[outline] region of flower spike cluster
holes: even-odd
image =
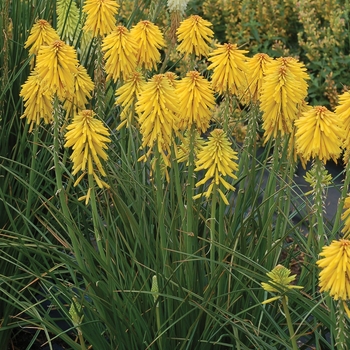
[[[180,121],[179,128],[182,130],[191,129],[191,125],[195,125],[198,130],[205,132],[209,126],[210,121],[215,104],[214,94],[209,82],[197,71],[191,71],[186,74],[186,77],[177,83],[176,92],[179,98],[180,104],[179,115],[180,113]]]
[[[205,170],[206,172],[203,179],[196,183],[196,187],[209,183],[208,189],[202,193],[194,196],[194,200],[204,195],[205,197],[209,198],[213,191],[214,186],[227,206],[229,203],[225,195],[220,188],[220,183],[228,190],[236,190],[233,186],[224,179],[224,176],[228,176],[233,179],[238,179],[234,173],[238,170],[238,164],[234,161],[238,159],[237,154],[231,147],[231,143],[228,139],[224,131],[220,129],[215,129],[210,134],[208,140],[203,147],[197,154],[197,159],[195,163],[196,166],[195,171]]]
[[[52,94],[56,93],[60,100],[71,97],[74,93],[74,74],[78,73],[77,67],[78,63],[76,52],[73,47],[66,45],[62,40],[57,40],[47,46],[41,46],[37,58],[36,69],[42,80],[42,87],[50,90]]]
[[[72,155],[70,157],[73,163],[73,170],[72,175],[76,175],[80,170],[82,173],[73,185],[77,186],[86,173],[92,175],[100,188],[109,188],[108,184],[107,184],[98,177],[97,173],[106,176],[106,174],[100,159],[105,161],[109,158],[106,152],[107,147],[107,143],[111,142],[109,137],[110,133],[100,120],[94,118],[95,114],[92,110],[82,110],[79,114],[75,115],[72,123],[66,127],[68,131],[65,135],[66,142],[64,146],[67,147],[72,147],[73,151]]]
[[[91,31],[93,36],[93,37],[102,36],[111,33],[115,26],[115,17],[118,11],[119,6],[115,0],[86,0],[84,5],[82,11],[87,14],[86,20],[85,24],[83,28],[86,31]]]
[[[277,296],[266,300],[261,304],[266,304],[273,301],[281,298],[283,293],[285,293],[291,289],[300,289],[304,287],[290,284],[296,279],[296,275],[290,275],[291,271],[285,267],[281,265],[277,265],[273,270],[267,273],[268,278],[269,276],[269,283],[262,282],[261,285],[264,290],[268,292],[276,293],[281,294]]]
[[[178,130],[178,100],[174,88],[170,83],[168,78],[163,74],[159,74],[152,77],[152,79],[146,83],[137,103],[136,104],[136,111],[139,116],[140,131],[142,135],[142,149],[149,148],[146,154],[138,160],[146,160],[151,153],[154,146],[156,146],[163,159],[166,166],[170,166],[170,159],[173,134]]]
[[[250,98],[253,102],[257,102],[260,98],[260,94],[262,89],[263,81],[266,74],[266,69],[269,63],[270,63],[274,60],[271,57],[264,53],[259,53],[250,58],[249,58],[246,64],[247,66],[248,91],[249,91]]]
[[[121,122],[117,129],[118,130],[125,126],[131,126],[134,117],[135,111],[135,105],[137,101],[139,95],[144,88],[146,83],[144,78],[140,72],[134,71],[129,77],[123,85],[117,89],[115,93],[116,99],[115,104],[120,105],[123,109],[120,115]]]
[[[345,163],[348,163],[350,155],[350,91],[349,93],[348,91],[343,93],[343,94],[339,96],[339,105],[335,107],[335,112],[337,115],[344,131],[343,140],[343,144],[344,154],[343,158]]]
[[[48,45],[55,41],[60,39],[57,33],[46,20],[40,18],[33,26],[31,30],[28,38],[25,43],[24,47],[26,48],[31,47],[29,51],[29,55],[37,55],[41,46],[44,45]]]
[[[137,63],[138,46],[134,38],[126,27],[121,25],[116,27],[113,31],[103,39],[102,50],[104,52],[104,58],[106,62],[105,67],[107,74],[107,79],[112,78],[114,82],[121,78],[125,80],[129,77],[132,72],[136,69]]]
[[[215,91],[222,95],[226,93],[237,94],[242,87],[247,85],[246,68],[245,62],[247,59],[244,55],[249,51],[238,49],[237,45],[227,43],[223,45],[217,44],[217,48],[213,52],[209,54],[210,58],[208,60],[212,63],[208,66],[207,70],[213,70],[212,80],[212,84]]]
[[[313,158],[317,157],[325,163],[327,160],[332,159],[336,162],[341,153],[341,146],[343,138],[343,130],[340,126],[340,122],[338,116],[323,106],[316,106],[308,111],[303,113],[299,119],[294,122],[298,130],[295,135],[297,151],[307,162],[311,157]]]
[[[147,20],[142,20],[131,29],[130,34],[135,40],[138,46],[137,63],[142,67],[148,70],[156,69],[161,57],[159,50],[166,45],[163,35],[158,26]]]
[[[308,78],[305,67],[295,59],[291,57],[285,58],[278,58],[267,65],[260,98],[261,103],[260,107],[263,112],[263,125],[265,140],[266,143],[271,137],[276,138],[279,132],[282,136],[289,134],[293,131],[293,123],[298,113],[298,107],[304,100],[307,95],[307,85],[306,81]]]
[[[194,54],[197,56],[208,56],[210,47],[209,48],[208,42],[210,42],[213,37],[213,31],[209,27],[213,25],[208,21],[197,15],[193,15],[181,22],[179,27],[177,31],[178,40],[180,43],[177,48],[179,52],[187,55],[190,54]]]
[[[344,226],[341,232],[342,232],[344,236],[342,237],[347,238],[348,238],[350,233],[350,196],[349,196],[345,198],[344,205],[344,209],[345,209],[341,217],[341,218],[344,222]]]
[[[344,239],[333,240],[331,244],[328,246],[323,247],[322,251],[319,255],[322,257],[315,263],[322,269],[319,275],[319,282],[320,292],[329,292],[330,296],[335,300],[341,299],[342,301],[350,300],[350,278],[349,280],[350,272],[350,240]]]
[[[85,109],[89,99],[93,96],[91,94],[94,88],[94,83],[93,83],[84,66],[78,64],[77,69],[77,73],[73,75],[74,77],[74,92],[72,96],[66,100],[64,104],[64,108],[69,116],[73,112],[78,112]]]
[[[53,97],[49,90],[42,89],[41,83],[42,79],[38,74],[36,70],[33,70],[27,80],[22,86],[20,94],[23,97],[25,110],[21,118],[27,118],[27,123],[30,124],[29,132],[31,132],[35,124],[39,124],[42,118],[45,124],[51,123],[53,110],[52,99]]]

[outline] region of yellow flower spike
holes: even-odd
[[[180,103],[180,107],[179,111],[180,117],[180,121],[179,128],[182,130],[191,129],[193,123],[199,131],[205,132],[208,128],[215,105],[215,99],[214,94],[209,82],[197,71],[192,71],[187,73],[185,78],[178,82],[176,86],[176,90]]]
[[[67,111],[67,115],[73,113],[77,113],[82,110],[86,108],[86,105],[92,96],[91,94],[94,88],[94,84],[91,79],[86,70],[82,65],[77,65],[77,73],[73,74],[74,78],[74,93],[70,98],[66,99],[63,107]]]
[[[307,85],[306,80],[309,79],[304,66],[295,59],[291,57],[279,58],[267,64],[260,97],[261,102],[260,107],[263,112],[262,116],[265,140],[266,143],[272,137],[276,138],[278,133],[282,135],[289,134],[293,131],[293,123],[299,112],[299,105],[302,104],[307,94]]]
[[[139,160],[146,160],[155,145],[162,156],[166,166],[170,166],[171,147],[173,140],[173,133],[177,131],[179,122],[178,119],[178,99],[174,89],[164,74],[159,74],[152,77],[152,79],[146,83],[142,91],[136,104],[136,111],[139,116],[140,131],[142,135],[142,149],[149,148],[145,156],[141,157]]]
[[[345,163],[348,163],[350,155],[350,92],[344,92],[343,94],[339,96],[339,105],[335,107],[335,112],[338,116],[339,118],[344,131],[343,140],[343,148],[345,151],[343,157]]]
[[[28,54],[33,55],[31,54],[37,55],[41,46],[44,45],[48,45],[55,41],[60,39],[57,33],[45,19],[39,19],[33,26],[27,39],[25,43],[24,48],[31,47]]]
[[[192,198],[196,199],[204,195],[205,197],[209,198],[211,194],[215,184],[218,192],[226,205],[230,204],[218,185],[222,184],[227,190],[236,190],[231,184],[224,180],[223,176],[227,176],[233,179],[237,179],[237,176],[233,173],[238,170],[238,164],[234,161],[238,159],[237,154],[231,147],[231,143],[228,139],[224,131],[220,129],[216,129],[211,132],[207,142],[204,145],[202,149],[198,152],[195,164],[196,166],[195,171],[207,170],[203,179],[197,182],[195,186],[198,187],[204,184],[209,183],[208,189],[202,193],[195,196]]]
[[[297,152],[301,154],[303,158],[307,161],[311,158],[317,157],[325,163],[327,160],[332,159],[336,162],[341,153],[341,147],[344,134],[344,130],[340,127],[341,123],[338,116],[323,106],[317,106],[312,109],[303,113],[299,119],[294,122],[298,130],[295,135],[296,141]]]
[[[217,44],[217,48],[209,54],[210,58],[208,60],[212,63],[208,66],[207,70],[213,70],[212,81],[212,85],[215,91],[222,95],[226,93],[237,94],[245,86],[247,86],[247,82],[246,69],[247,71],[246,62],[247,58],[245,55],[249,51],[238,49],[236,44],[227,43],[223,45]]]
[[[159,50],[167,45],[166,44],[163,35],[158,27],[158,26],[147,20],[141,21],[132,28],[130,32],[131,37],[133,37],[136,42],[138,46],[137,63],[143,68],[147,70],[157,69],[157,65],[160,61],[161,57]]]
[[[67,132],[65,136],[66,142],[64,146],[67,147],[72,147],[73,151],[70,157],[73,163],[73,168],[72,175],[76,175],[80,171],[82,171],[84,175],[87,173],[94,176],[96,182],[100,188],[109,188],[108,184],[107,184],[98,178],[95,168],[97,168],[98,172],[103,176],[107,176],[99,159],[107,160],[108,156],[105,151],[107,148],[107,143],[111,142],[109,137],[110,133],[100,120],[94,118],[95,114],[92,110],[82,110],[79,114],[75,115],[71,124],[67,126]],[[83,178],[82,174],[74,184],[76,187]]]
[[[115,0],[86,0],[84,5],[82,11],[87,14],[85,24],[83,28],[86,31],[91,31],[93,36],[94,37],[103,36],[112,32],[115,26],[116,21],[115,17],[118,11],[119,5]]]
[[[188,55],[190,54],[194,54],[197,56],[208,56],[210,48],[208,44],[213,38],[214,33],[209,27],[213,26],[210,22],[197,15],[191,15],[190,17],[181,22],[179,27],[176,32],[180,43],[177,48],[180,53]]]
[[[350,233],[350,196],[348,196],[347,198],[346,196],[344,203],[344,208],[343,206],[344,211],[341,217],[341,218],[344,222],[344,227],[343,227],[341,232],[343,233],[344,237],[344,238],[348,238]]]
[[[103,39],[102,51],[104,51],[105,67],[107,74],[107,80],[112,78],[115,83],[119,78],[125,80],[135,71],[137,64],[137,59],[138,49],[137,42],[126,27],[120,25],[115,27],[113,31]]]
[[[319,276],[319,282],[320,292],[329,292],[329,295],[335,300],[341,299],[341,300],[345,301],[350,299],[350,266],[348,257],[350,257],[350,241],[346,239],[341,239],[339,240],[333,240],[329,246],[324,246],[320,254],[321,258],[316,263],[321,269]]]
[[[51,91],[52,95],[56,93],[60,100],[64,100],[66,98],[71,98],[74,94],[74,74],[78,74],[78,62],[75,49],[71,46],[67,45],[61,40],[57,40],[47,46],[41,46],[37,58],[36,69],[42,80],[42,87]]]
[[[135,105],[137,101],[138,97],[143,90],[146,84],[145,80],[143,76],[140,72],[134,71],[129,77],[123,85],[117,89],[115,93],[116,99],[115,104],[120,105],[123,109],[120,115],[121,122],[117,128],[119,130],[125,126],[130,127],[133,123],[135,111]]]
[[[35,124],[39,124],[42,118],[45,124],[49,124],[52,120],[53,104],[52,105],[53,97],[49,90],[42,89],[41,83],[42,79],[38,74],[36,70],[33,70],[27,80],[22,86],[20,94],[23,97],[25,110],[21,118],[27,118],[27,123],[30,124],[29,132],[31,132]]]
[[[261,285],[264,290],[268,292],[277,293],[281,295],[269,299],[264,301],[263,304],[269,303],[282,297],[283,293],[285,293],[291,289],[301,289],[304,287],[290,284],[296,279],[296,275],[290,275],[291,271],[285,267],[281,265],[277,265],[273,270],[267,273],[269,279],[268,283],[262,282]]]
[[[248,92],[251,101],[256,102],[260,99],[260,95],[262,90],[263,80],[266,74],[267,65],[273,61],[271,57],[264,53],[257,53],[252,58],[248,58],[248,60],[246,64]]]

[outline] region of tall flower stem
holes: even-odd
[[[347,321],[345,316],[344,303],[346,301],[342,301],[340,298],[338,301],[338,305],[336,321],[336,332],[337,330],[336,339],[336,346],[338,350],[344,350],[348,349],[347,345],[347,341],[348,337],[346,336],[348,333],[347,325]]]
[[[103,121],[105,112],[105,83],[104,62],[102,48],[102,37],[99,35],[98,37],[94,38],[95,42],[96,56],[95,67],[94,78],[95,86],[96,108],[96,113]]]
[[[283,309],[286,319],[292,345],[293,350],[298,350],[298,348],[296,338],[294,331],[292,322],[289,311],[288,306],[287,300],[287,296],[284,295],[282,298],[282,303]]]
[[[158,228],[157,233],[157,237],[159,249],[157,249],[157,255],[160,251],[160,255],[156,257],[159,264],[158,271],[164,270],[163,271],[166,276],[165,266],[166,268],[167,254],[167,234],[165,226],[164,215],[164,195],[162,178],[161,161],[161,154],[155,146],[155,155],[156,159],[155,174],[156,196],[157,214]]]
[[[208,278],[213,278],[214,276],[215,267],[216,255],[216,249],[214,243],[215,239],[216,227],[216,215],[217,197],[217,193],[216,184],[214,184],[212,198],[211,206],[210,225],[210,270],[211,276]]]
[[[339,202],[338,207],[334,221],[333,227],[331,235],[331,239],[333,239],[339,230],[340,222],[342,211],[344,205],[344,201],[347,196],[348,190],[349,192],[350,178],[350,162],[348,162],[344,171],[345,177],[343,186],[341,192],[341,196]]]
[[[98,212],[96,204],[96,199],[95,186],[93,176],[92,174],[88,174],[88,181],[90,193],[90,200],[89,202],[91,206],[92,216],[93,225],[94,233],[98,250],[99,253],[103,260],[107,262],[106,259],[106,253],[103,247],[101,234],[99,230],[100,225],[99,221],[100,221]]]
[[[318,252],[321,250],[324,244],[325,235],[324,226],[323,216],[324,210],[324,197],[323,178],[325,169],[324,165],[320,159],[316,157],[314,165],[315,169],[315,177],[316,183],[315,181],[314,196],[314,202],[315,214],[316,218],[317,230]]]
[[[189,154],[188,165],[188,174],[186,192],[186,201],[187,206],[186,215],[186,230],[184,240],[184,247],[187,257],[195,252],[195,242],[197,242],[197,229],[194,233],[193,216],[193,193],[195,185],[194,170],[195,152],[194,154],[195,144],[195,128],[192,124],[190,132]],[[187,284],[189,286],[197,279],[193,276],[194,270],[192,261],[188,261],[187,264],[186,274]]]
[[[54,164],[55,174],[56,180],[57,192],[59,199],[64,218],[68,221],[70,218],[70,214],[69,209],[67,203],[66,193],[63,185],[62,178],[62,170],[63,168],[59,157],[60,151],[60,143],[59,126],[60,110],[59,101],[57,95],[54,98],[53,112],[54,128]],[[67,230],[73,246],[73,250],[79,267],[84,271],[84,264],[82,256],[79,252],[81,251],[77,237],[72,226],[69,222],[67,225]]]
[[[36,169],[37,150],[38,148],[38,127],[34,128],[34,136],[32,154],[31,164],[30,171],[29,179],[28,194],[27,204],[25,217],[28,218],[30,217],[30,212],[32,207],[31,204],[33,197],[33,186],[35,177],[35,173],[34,169]]]

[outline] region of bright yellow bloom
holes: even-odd
[[[79,10],[75,1],[73,0],[57,0],[57,30],[62,40],[68,39],[72,43],[74,39],[75,34],[79,34],[80,24],[80,15]]]
[[[78,112],[86,108],[86,105],[91,98],[91,94],[94,88],[94,83],[93,83],[84,66],[80,65],[77,68],[77,72],[74,76],[74,94],[70,98],[65,100],[64,107],[66,111],[68,116],[72,112]]]
[[[151,22],[147,20],[143,20],[133,27],[130,32],[131,35],[135,40],[138,46],[138,50],[137,59],[138,64],[147,70],[157,69],[157,65],[160,61],[161,57],[159,50],[166,45],[163,35],[157,26]]]
[[[72,97],[74,93],[74,74],[78,73],[77,67],[78,63],[76,52],[73,47],[67,45],[62,41],[58,40],[47,46],[41,46],[37,58],[37,62],[36,69],[42,80],[42,87],[50,90],[53,94],[57,93],[57,95],[61,100]]]
[[[272,137],[276,138],[278,133],[282,135],[289,134],[293,131],[293,123],[298,113],[298,107],[304,100],[307,95],[307,85],[306,80],[308,77],[305,67],[295,59],[291,57],[279,58],[271,62],[266,66],[265,77],[263,81],[262,90],[260,98],[261,103],[260,107],[263,112],[263,127],[265,131],[265,143]]]
[[[333,240],[331,244],[328,246],[323,247],[322,251],[319,255],[323,257],[316,262],[317,264],[322,270],[319,275],[319,282],[320,292],[329,292],[330,296],[335,300],[341,299],[344,301],[350,299],[350,278],[349,280],[350,272],[350,241],[346,239],[341,239],[339,240]]]
[[[341,218],[344,222],[344,226],[341,232],[343,233],[344,237],[344,238],[348,238],[348,237],[350,233],[350,198],[349,195],[346,199],[345,197],[344,206],[344,211],[341,217]]]
[[[224,131],[220,129],[216,129],[211,132],[209,137],[203,148],[197,155],[197,159],[195,163],[196,166],[195,171],[207,170],[206,171],[204,178],[196,183],[196,187],[209,183],[208,189],[202,193],[194,196],[195,200],[203,195],[209,199],[215,184],[215,187],[225,204],[228,205],[229,203],[225,195],[220,188],[220,183],[228,190],[236,190],[233,186],[224,179],[225,175],[234,179],[238,179],[234,173],[234,172],[238,170],[238,164],[234,161],[238,159],[237,154],[231,147],[231,143],[228,139]]]
[[[190,129],[193,123],[199,131],[205,132],[209,126],[209,124],[215,105],[215,101],[214,94],[209,82],[197,71],[191,71],[185,75],[187,76],[177,83],[176,92],[180,102],[180,107],[179,111],[180,117],[180,123],[179,128],[182,130]]]
[[[41,46],[44,45],[48,45],[55,41],[60,39],[57,33],[46,20],[40,19],[34,24],[26,41],[24,47],[27,48],[31,46],[30,50],[28,51],[31,56],[32,54],[37,55]]]
[[[247,59],[245,55],[249,51],[238,49],[236,44],[227,43],[223,45],[217,44],[217,48],[209,54],[210,58],[208,60],[212,63],[208,66],[207,70],[213,70],[212,83],[214,90],[223,95],[225,93],[238,94],[238,92],[243,86],[247,86],[246,67],[246,61]]]
[[[338,116],[340,120],[342,127],[344,131],[343,147],[345,151],[343,156],[345,164],[349,161],[350,153],[350,92],[344,92],[343,94],[339,96],[339,105],[335,108],[335,112]]]
[[[145,87],[146,82],[144,78],[140,72],[134,71],[129,77],[124,84],[117,89],[115,93],[116,99],[115,104],[119,105],[123,108],[120,116],[121,122],[117,129],[120,130],[124,126],[131,126],[135,113],[135,105],[137,101],[138,97]]]
[[[22,86],[20,94],[25,102],[24,105],[25,108],[24,113],[20,118],[27,118],[27,123],[30,124],[29,132],[31,132],[35,124],[39,124],[42,117],[45,124],[51,123],[52,117],[53,106],[52,101],[52,95],[49,90],[42,89],[41,84],[41,78],[35,70],[31,72],[31,73],[27,80]]]
[[[341,146],[344,132],[340,125],[338,116],[323,106],[317,106],[312,109],[303,113],[299,119],[294,122],[298,130],[295,135],[296,141],[297,152],[301,154],[303,158],[307,161],[312,157],[313,158],[317,157],[325,163],[327,160],[332,159],[336,162],[341,153]]]
[[[282,265],[278,265],[266,275],[269,277],[269,282],[267,283],[262,282],[261,284],[263,289],[268,292],[277,293],[281,294],[286,292],[291,289],[300,289],[304,287],[289,284],[294,281],[297,275],[290,275],[291,271]],[[262,304],[266,304],[270,302],[278,299],[282,297],[282,295],[277,296],[264,301]]]
[[[106,176],[106,174],[100,159],[105,161],[109,158],[106,152],[107,147],[107,143],[111,142],[109,137],[110,133],[100,120],[94,118],[95,114],[92,110],[84,110],[75,115],[72,123],[66,127],[68,131],[65,135],[66,142],[64,146],[67,147],[72,147],[73,151],[72,155],[70,157],[73,163],[73,170],[72,175],[76,175],[79,171],[83,172],[74,185],[76,187],[86,173],[93,175],[96,182],[100,188],[107,187],[110,187],[98,177],[96,172],[99,172],[102,176]]]
[[[250,99],[254,102],[256,102],[260,99],[260,95],[262,90],[263,79],[264,79],[266,73],[266,69],[269,63],[270,63],[274,60],[271,57],[264,53],[259,53],[250,58],[249,57],[246,64],[247,66],[248,91]]]
[[[107,74],[107,79],[113,78],[114,82],[121,78],[125,81],[136,68],[137,64],[137,57],[138,49],[137,44],[134,38],[126,27],[121,25],[114,28],[112,33],[106,36],[103,40],[102,51],[104,51],[105,67]]]
[[[208,42],[210,42],[213,37],[214,33],[209,27],[213,25],[210,22],[197,15],[191,15],[190,17],[181,22],[179,27],[176,32],[180,43],[176,49],[181,53],[186,54],[193,54],[193,53],[197,56],[208,56],[210,47],[209,48]]]
[[[90,31],[93,33],[93,37],[102,36],[111,33],[115,26],[116,21],[115,17],[118,11],[119,6],[115,0],[86,0],[84,5],[82,11],[87,14],[86,20],[85,24],[83,28],[86,31]]]
[[[150,81],[146,83],[145,87],[139,97],[136,107],[136,111],[139,116],[140,131],[142,135],[142,149],[149,148],[148,152],[138,160],[146,159],[152,153],[152,148],[156,145],[159,152],[163,158],[166,166],[170,166],[171,147],[173,136],[173,132],[177,131],[178,119],[178,100],[174,88],[170,85],[169,81],[164,74],[159,74],[152,77]]]

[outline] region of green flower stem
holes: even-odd
[[[96,114],[104,121],[105,103],[105,83],[104,62],[103,55],[101,47],[102,45],[102,38],[103,37],[99,36],[94,39],[96,46],[96,57],[94,77],[95,88],[96,106]]]
[[[216,226],[216,215],[217,195],[217,186],[218,185],[214,184],[212,192],[211,208],[210,223],[210,268],[211,278],[214,276],[216,256],[216,251],[214,243],[215,238]]]
[[[81,346],[81,350],[86,350],[85,342],[84,339],[83,334],[80,328],[81,327],[77,327],[78,331],[78,335],[80,344]]]
[[[287,301],[287,296],[283,295],[285,296],[282,296],[282,303],[284,312],[286,319],[292,345],[293,350],[298,350],[298,348],[296,338],[294,331],[292,322],[289,311]]]
[[[31,205],[33,197],[33,186],[35,177],[35,173],[34,169],[36,169],[36,164],[38,145],[38,126],[34,128],[34,136],[32,154],[30,172],[29,178],[28,193],[26,212],[25,217],[29,219],[31,217],[30,212],[32,208],[32,205]]]
[[[92,174],[88,174],[88,182],[90,190],[90,198],[89,202],[91,206],[94,234],[96,241],[98,251],[100,255],[107,264],[105,248],[104,250],[103,245],[101,234],[99,230],[99,228],[101,225],[96,204],[96,200],[95,185],[94,181],[93,176]]]
[[[197,235],[197,229],[194,233],[194,222],[193,211],[194,201],[193,199],[195,184],[194,170],[195,166],[195,155],[194,151],[195,147],[195,138],[196,134],[194,125],[191,126],[190,132],[189,155],[187,172],[186,191],[186,219],[184,237],[184,251],[186,255],[183,259],[188,259],[190,255],[194,254],[196,249]],[[195,274],[194,264],[193,261],[187,261],[186,266],[186,281],[188,286],[191,286],[197,280],[197,276]]]
[[[164,216],[164,198],[162,177],[161,160],[161,155],[157,148],[155,150],[156,164],[154,173],[155,177],[156,193],[156,201],[157,209],[158,227],[157,244],[159,248],[157,250],[157,260],[159,264],[158,271],[163,270],[165,275],[167,275],[165,270],[167,258],[167,235],[165,227]]]
[[[344,306],[344,301],[340,300],[338,300],[338,307],[336,321],[336,346],[338,350],[344,350],[348,349],[347,344],[347,337],[348,331],[346,321]]]
[[[195,185],[194,170],[194,160],[195,132],[194,125],[192,125],[190,132],[189,154],[188,165],[188,178],[186,191],[187,207],[187,211],[186,234],[186,245],[188,252],[192,252],[191,247],[193,243],[193,238],[194,234],[193,229],[193,193]]]
[[[60,147],[59,122],[60,114],[60,110],[59,101],[57,95],[54,98],[53,110],[54,128],[54,165],[56,181],[57,190],[56,192],[58,195],[63,215],[63,216],[67,222],[67,230],[73,246],[73,250],[74,254],[79,267],[83,270],[85,269],[84,264],[83,258],[79,252],[81,251],[80,247],[79,242],[71,224],[69,223],[71,218],[69,209],[67,203],[66,193],[62,182],[62,178],[63,168],[59,159]]]
[[[156,314],[156,320],[158,335],[159,333],[158,340],[158,345],[160,350],[164,349],[163,348],[162,343],[161,328],[160,311],[159,304],[158,302],[155,308]]]
[[[344,184],[342,188],[341,195],[340,199],[333,226],[330,240],[332,240],[336,235],[339,231],[341,215],[342,213],[345,199],[347,196],[350,183],[350,162],[346,163],[345,174]]]
[[[324,201],[323,175],[325,170],[324,165],[320,159],[316,157],[314,165],[315,169],[315,178],[314,199],[315,212],[317,228],[317,240],[318,242],[317,253],[321,250],[324,245],[325,234],[324,227],[323,213]]]

